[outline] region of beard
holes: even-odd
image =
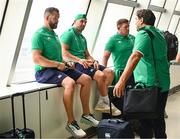
[[[59,23],[51,23],[50,21],[49,25],[51,29],[56,29],[57,28],[57,24]]]

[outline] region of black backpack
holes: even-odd
[[[168,31],[164,31],[166,32],[163,32],[163,34],[167,43],[167,55],[168,61],[174,60],[176,57],[178,50],[178,38],[173,34]]]
[[[178,38],[173,34],[168,31],[164,31],[166,32],[163,32],[163,34],[165,38],[167,45],[167,57],[168,61],[174,60],[175,59],[178,52]],[[145,32],[146,30],[146,34],[147,32],[149,36],[151,39],[155,36],[151,33],[151,31],[144,29]]]

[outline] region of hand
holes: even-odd
[[[99,62],[96,60],[94,60],[93,64],[95,69],[99,69]]]
[[[73,61],[69,61],[65,63],[65,66],[70,69],[75,69],[75,63]]]
[[[118,81],[118,82],[115,86],[113,91],[113,95],[117,97],[122,97],[120,96],[124,95],[125,86],[125,82]]]
[[[82,65],[83,65],[84,68],[86,68],[90,67],[90,63],[92,66],[91,62],[92,63],[91,61],[85,59],[81,59],[77,62],[80,63]]]
[[[58,63],[57,68],[59,70],[64,71],[66,68],[65,64],[63,63]]]

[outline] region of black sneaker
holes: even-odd
[[[70,123],[67,124],[66,129],[67,130],[71,133],[74,137],[81,138],[86,136],[86,134],[79,126],[75,120],[74,122]]]
[[[82,115],[81,119],[80,120],[81,123],[84,123],[91,126],[97,127],[99,123],[99,121],[94,118],[93,115],[89,114],[90,115]]]

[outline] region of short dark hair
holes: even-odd
[[[119,29],[119,25],[120,26],[124,23],[129,23],[129,21],[128,20],[123,18],[124,19],[119,19],[117,22],[117,29]]]
[[[45,9],[44,16],[48,16],[54,12],[54,11],[58,13],[59,13],[59,10],[57,8],[53,7],[49,7]]]
[[[141,9],[139,10],[138,10],[136,14],[138,18],[143,18],[143,21],[145,24],[154,26],[154,25],[156,18],[154,14],[151,10],[147,9]]]

